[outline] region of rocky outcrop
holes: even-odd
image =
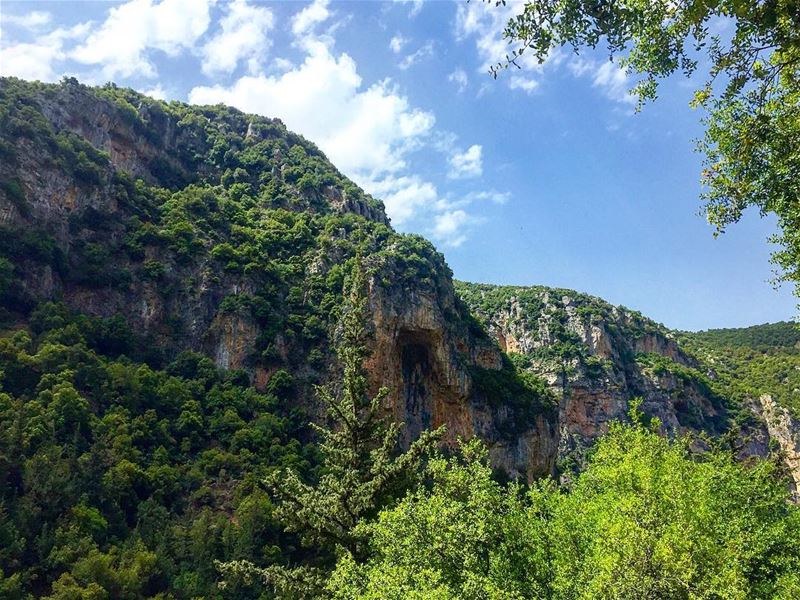
[[[800,491],[800,421],[794,418],[788,410],[776,404],[771,395],[763,394],[758,399],[758,404],[769,435],[769,440],[773,440],[783,458],[793,482],[795,492]]]
[[[562,470],[578,468],[583,464],[586,452],[597,438],[606,433],[611,422],[627,420],[632,399],[641,398],[640,408],[648,417],[659,419],[663,431],[671,435],[704,431],[718,434],[725,426],[725,407],[705,385],[695,359],[684,352],[668,330],[624,308],[612,306],[602,300],[567,290],[555,290],[543,287],[521,288],[458,283],[459,293],[482,320],[504,350],[520,356],[529,371],[546,380],[558,397],[558,442],[555,460]]]
[[[397,290],[372,284],[370,292],[370,308],[374,319],[375,347],[368,364],[375,386],[386,386],[389,390],[390,409],[398,422],[403,423],[402,443],[407,446],[422,430],[446,426],[446,442],[452,445],[459,440],[478,436],[487,443],[493,464],[510,476],[529,479],[553,472],[555,463],[557,436],[554,415],[542,410],[531,416],[524,408],[494,404],[476,388],[470,367],[491,370],[503,369],[503,354],[490,338],[464,328],[450,278],[442,278],[427,289]]]

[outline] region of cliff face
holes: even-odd
[[[580,468],[591,445],[613,421],[627,418],[633,398],[641,398],[640,411],[658,420],[667,435],[718,435],[736,423],[742,454],[764,456],[779,447],[797,481],[797,419],[785,410],[785,398],[795,393],[794,370],[783,369],[781,401],[769,403],[771,387],[735,391],[728,382],[740,379],[704,354],[687,350],[674,333],[636,313],[569,290],[455,284],[442,256],[424,239],[393,232],[381,204],[344,177],[313,144],[288,131],[280,121],[242,113],[231,108],[167,104],[112,86],[89,88],[72,81],[50,86],[3,78],[0,91],[0,328],[23,328],[48,314],[48,301],[88,315],[107,318],[123,341],[111,346],[135,360],[161,366],[185,350],[203,353],[224,369],[241,370],[258,390],[267,389],[275,372],[289,372],[295,383],[295,402],[319,418],[312,386],[338,376],[330,341],[345,280],[359,257],[368,274],[372,353],[368,365],[374,389],[389,387],[387,410],[404,424],[402,444],[407,444],[425,428],[447,426],[447,443],[477,435],[487,441],[494,464],[512,476],[530,477]]]
[[[311,386],[337,375],[329,341],[345,276],[359,253],[369,273],[369,303],[372,315],[373,353],[368,366],[375,386],[390,388],[390,410],[404,425],[404,444],[425,428],[446,424],[449,442],[478,434],[489,443],[495,464],[513,476],[531,477],[553,471],[557,434],[552,408],[519,375],[490,337],[474,323],[454,293],[451,275],[442,258],[424,239],[393,233],[381,205],[341,175],[312,144],[285,129],[281,122],[220,107],[192,107],[177,103],[165,104],[117,87],[89,88],[72,81],[55,86],[1,80],[0,259],[10,266],[11,280],[0,288],[5,327],[24,327],[44,302],[56,301],[75,311],[98,317],[121,318],[135,340],[125,351],[135,359],[160,364],[187,349],[208,355],[222,368],[243,370],[257,388],[264,389],[276,371],[289,371],[297,383],[297,401],[315,415]],[[518,388],[525,401],[499,402],[482,383],[489,373]]]
[[[792,479],[796,491],[800,490],[800,422],[786,409],[778,405],[770,395],[764,394],[759,397],[758,409],[764,420],[769,439],[774,440],[785,462],[788,472]]]
[[[688,434],[696,439],[701,432],[716,436],[729,428],[729,406],[712,384],[713,374],[680,346],[674,335],[665,328],[632,311],[610,305],[602,300],[571,291],[537,287],[510,287],[459,283],[457,289],[468,305],[507,352],[525,369],[547,380],[558,399],[558,445],[556,463],[563,472],[582,466],[586,451],[598,437],[606,433],[611,420],[627,420],[633,398],[641,399],[639,408],[647,417],[658,419],[664,432],[670,435]]]
[[[368,365],[376,385],[389,387],[395,418],[405,424],[402,443],[407,444],[425,429],[446,426],[448,442],[478,436],[488,442],[493,463],[511,476],[535,477],[553,472],[557,437],[554,411],[547,398],[530,398],[517,402],[499,402],[482,387],[480,377],[488,373],[502,374],[510,386],[517,384],[515,372],[495,343],[479,328],[471,327],[463,308],[456,299],[451,279],[447,275],[426,289],[393,286],[383,287],[372,283],[370,297],[375,329],[375,348]]]

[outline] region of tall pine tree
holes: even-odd
[[[295,471],[288,469],[277,472],[266,481],[277,503],[275,514],[284,524],[287,531],[300,534],[303,543],[318,550],[329,550],[333,556],[347,553],[359,562],[367,558],[368,540],[358,524],[373,517],[400,495],[420,471],[420,463],[441,437],[443,429],[425,433],[404,452],[397,452],[400,425],[387,418],[384,402],[390,392],[384,386],[371,398],[364,362],[368,355],[366,325],[368,318],[366,282],[360,261],[348,287],[337,329],[337,355],[342,371],[342,382],[316,387],[317,398],[327,407],[328,425],[312,424],[319,436],[322,459],[321,477],[314,483],[305,482]],[[317,566],[274,566],[259,568],[247,562],[238,561],[219,565],[226,579],[240,578],[261,580],[276,593],[285,597],[309,597],[321,595],[330,570]]]

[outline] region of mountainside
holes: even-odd
[[[660,419],[662,430],[671,435],[690,435],[701,448],[701,435],[716,437],[728,432],[732,433],[740,456],[767,457],[772,450],[780,450],[796,487],[800,487],[800,422],[797,418],[800,401],[800,332],[794,324],[784,323],[741,329],[688,333],[673,332],[634,311],[611,305],[598,298],[563,289],[503,286],[457,282],[455,289],[520,369],[545,379],[559,400],[559,442],[556,462],[560,473],[583,466],[585,452],[599,436],[607,432],[609,421],[626,419],[633,398],[642,399],[639,408],[646,416]]]
[[[634,398],[643,398],[638,408],[672,435],[690,434],[702,448],[701,433],[715,437],[733,431],[741,456],[764,456],[781,449],[796,482],[800,482],[798,339],[789,323],[745,333],[676,334],[634,312],[576,292],[540,287],[507,287],[455,282],[442,256],[424,238],[394,232],[381,204],[342,175],[313,144],[286,129],[279,120],[246,114],[224,106],[202,107],[163,102],[111,85],[92,89],[72,80],[50,85],[0,78],[0,592],[73,597],[80,583],[102,572],[113,597],[150,595],[166,590],[178,597],[202,596],[215,587],[214,560],[292,561],[317,558],[272,520],[270,499],[257,483],[275,467],[291,465],[313,478],[318,461],[308,421],[323,418],[312,388],[339,376],[333,345],[346,281],[356,267],[367,272],[370,345],[367,365],[373,390],[389,388],[385,410],[403,425],[401,445],[406,446],[423,430],[446,424],[446,443],[477,436],[486,441],[493,467],[509,477],[531,480],[550,473],[568,477],[585,463],[586,452],[614,419],[626,419]],[[130,590],[128,573],[153,574],[134,577],[153,588]]]
[[[516,376],[484,332],[474,328],[454,296],[449,268],[430,244],[420,238],[393,233],[381,205],[341,175],[312,144],[286,130],[280,122],[221,107],[191,107],[178,103],[167,104],[112,86],[91,90],[71,80],[54,87],[5,79],[3,83],[3,189],[0,207],[4,254],[13,266],[5,292],[12,318],[22,322],[39,301],[55,300],[90,316],[122,318],[135,334],[133,357],[158,365],[187,349],[204,353],[223,369],[244,369],[257,389],[263,389],[276,369],[287,368],[300,382],[299,400],[310,398],[310,385],[327,379],[331,365],[328,339],[345,276],[360,253],[369,272],[374,334],[375,385],[389,385],[395,413],[411,437],[422,428],[446,424],[451,438],[478,433],[495,442],[496,461],[514,475],[547,473],[552,465],[541,460],[553,438],[552,425],[534,388],[515,397],[516,403],[494,406],[471,375],[485,368],[513,381]]]
[[[724,329],[682,334],[684,345],[701,358],[717,375],[721,395],[747,407],[757,418],[772,450],[780,453],[793,479],[796,489],[800,489],[800,328],[794,323],[783,322],[736,329]]]

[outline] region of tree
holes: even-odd
[[[370,533],[372,558],[362,565],[348,555],[342,556],[328,586],[336,599],[402,599],[545,598],[550,596],[552,541],[549,536],[550,513],[558,498],[551,480],[534,486],[526,497],[522,487],[515,484],[505,487],[493,479],[485,447],[475,438],[461,447],[459,455],[447,459],[441,455],[430,461],[425,472],[432,487],[421,486],[410,494],[397,506],[382,512],[377,520],[358,526]]]
[[[355,270],[339,323],[337,355],[342,368],[341,385],[325,385],[317,388],[317,397],[326,406],[330,426],[311,424],[319,435],[322,464],[319,481],[307,483],[292,469],[278,470],[266,482],[277,502],[275,516],[284,523],[287,531],[299,533],[305,544],[334,553],[344,553],[356,560],[367,559],[369,531],[356,526],[374,516],[400,494],[418,473],[421,461],[444,432],[440,429],[424,433],[404,452],[397,454],[399,426],[385,417],[388,389],[382,388],[370,399],[367,374],[363,365],[367,355],[367,298],[363,271],[359,266]],[[242,561],[220,565],[227,579],[262,580],[279,594],[290,596],[310,596],[320,593],[328,575],[324,567],[306,565],[298,567],[272,566],[263,569]]]
[[[706,157],[702,176],[706,216],[718,234],[739,220],[747,207],[754,207],[763,215],[773,212],[778,218],[780,233],[773,239],[783,247],[773,254],[773,261],[780,270],[776,280],[794,282],[796,295],[800,295],[800,6],[796,0],[612,0],[588,2],[584,0],[539,0],[529,3],[508,22],[503,35],[511,46],[510,54],[490,70],[496,77],[503,68],[518,65],[522,56],[529,53],[541,64],[555,47],[570,46],[576,51],[605,45],[610,55],[630,74],[642,77],[632,90],[642,103],[656,98],[658,81],[678,71],[689,77],[703,65],[708,65],[707,81],[695,94],[693,105],[707,109],[705,137],[697,145]],[[735,26],[729,40],[711,32],[713,23],[727,20]],[[506,1],[484,0],[498,5]]]
[[[587,467],[570,490],[558,490],[550,480],[537,483],[526,492],[514,483],[505,487],[494,481],[479,442],[469,442],[458,457],[430,460],[426,473],[431,487],[420,486],[397,505],[383,511],[376,520],[358,525],[369,532],[371,558],[363,564],[344,554],[327,586],[334,597],[348,600],[396,598],[479,599],[575,599],[796,598],[800,590],[800,509],[789,503],[787,486],[776,474],[774,465],[766,461],[747,468],[722,451],[690,456],[685,440],[670,441],[645,426],[615,424],[599,443]]]

